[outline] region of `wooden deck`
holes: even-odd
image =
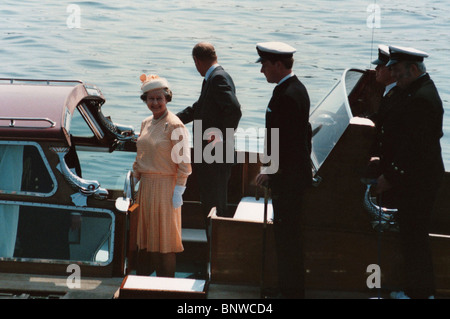
[[[90,278],[80,279],[80,288],[69,288],[67,284],[67,277],[61,276],[34,275],[30,274],[0,273],[0,299],[27,298],[37,298],[58,299],[62,298],[67,299],[110,299],[114,297],[124,278]]]
[[[0,299],[107,299],[116,299],[120,298],[120,288],[123,282],[123,278],[81,279],[81,288],[73,289],[68,288],[66,283],[67,277],[59,276],[51,276],[20,274],[6,274],[0,273],[0,281],[2,284],[0,290]],[[206,295],[206,299],[213,300],[255,300],[260,299],[260,290],[258,286],[250,285],[210,284]],[[306,289],[306,299],[366,299],[389,298],[389,292],[375,290],[357,291]],[[436,299],[448,299],[449,295],[441,295],[437,294]]]

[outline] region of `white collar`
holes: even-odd
[[[209,78],[209,77],[216,67],[220,66],[219,65],[217,62],[216,64],[212,65],[208,70],[206,73],[204,78],[206,82]]]
[[[390,84],[385,87],[385,90],[383,96],[385,96],[392,88],[396,86],[397,82],[394,82]]]
[[[281,84],[285,81],[291,77],[295,76],[294,75],[294,72],[292,72],[286,76],[278,82],[277,86]]]

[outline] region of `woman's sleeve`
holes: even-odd
[[[189,137],[189,133],[184,125],[176,125],[173,130],[171,136],[172,144],[173,144],[171,156],[173,161],[177,164],[177,172],[176,185],[185,186],[187,181],[188,176],[192,173],[191,162]]]
[[[133,176],[139,180],[140,180],[140,176],[141,174],[138,167],[139,167],[138,160],[138,152],[135,159],[135,160],[133,164]],[[141,127],[140,134],[142,133],[144,126],[144,120],[141,124]]]

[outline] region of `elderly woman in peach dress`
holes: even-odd
[[[140,183],[137,198],[138,208],[137,239],[138,256],[137,275],[150,275],[155,269],[157,276],[168,277],[174,277],[176,265],[176,254],[184,250],[181,237],[181,206],[183,202],[182,197],[188,177],[191,173],[190,156],[190,150],[187,130],[179,118],[167,109],[167,104],[172,98],[172,93],[166,79],[153,75],[148,76],[144,74],[141,77],[142,85],[141,89],[142,93],[141,98],[153,114],[142,122],[140,135],[137,141],[137,155],[133,167],[133,175]]]

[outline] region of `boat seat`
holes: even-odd
[[[264,218],[264,198],[259,198],[259,201],[254,197],[243,197],[238,205],[233,218],[235,220],[243,221],[260,222],[262,223]],[[273,220],[273,213],[272,202],[269,198],[267,210],[267,221],[269,222]]]
[[[207,243],[207,239],[205,229],[204,229],[183,228],[182,231],[182,241],[186,242],[201,243]]]

